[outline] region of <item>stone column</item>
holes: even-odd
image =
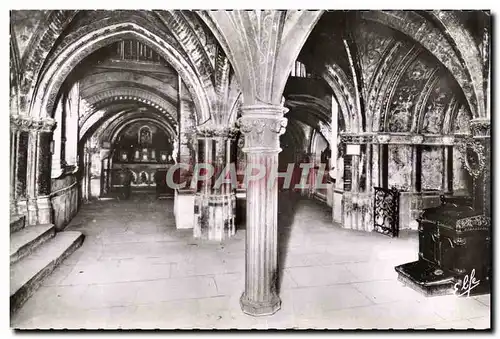
[[[421,193],[421,155],[422,151],[421,149],[421,145],[423,141],[423,136],[419,135],[412,136],[412,166],[411,187],[411,191]]]
[[[391,140],[391,136],[386,134],[377,134],[378,148],[378,166],[377,170],[378,174],[378,187],[388,188],[388,165],[387,161],[388,157],[388,144]]]
[[[443,139],[443,170],[442,185],[442,189],[445,195],[453,195],[453,148],[454,136],[444,136]]]
[[[491,217],[491,178],[490,180],[491,172],[491,142],[490,135],[491,123],[490,119],[484,118],[478,118],[470,121],[471,130],[474,140],[480,143],[484,149],[484,167],[482,172],[474,181],[474,207],[480,210],[482,210],[484,215]]]
[[[18,151],[17,142],[18,136],[18,132],[16,127],[11,124],[10,135],[10,188],[9,192],[10,204],[10,215],[12,216],[17,214],[17,206],[15,197],[16,177],[16,159]]]
[[[52,220],[52,209],[50,200],[51,182],[51,152],[52,132],[55,125],[55,121],[49,118],[36,120],[28,117],[26,117],[28,129],[27,166],[27,180],[26,182],[28,225],[45,224],[49,224]]]
[[[266,170],[266,175],[263,179],[247,182],[246,250],[245,289],[241,297],[240,304],[243,312],[255,316],[271,315],[281,308],[281,301],[277,293],[278,272],[277,261],[277,214],[278,186],[275,182],[268,185],[270,171],[277,171],[278,161],[278,155],[281,150],[279,136],[284,133],[287,121],[283,116],[287,109],[281,106],[267,105],[242,106],[242,116],[239,120],[240,129],[245,137],[245,146],[243,150],[247,156],[247,166],[255,166]]]
[[[13,148],[15,148],[14,159],[14,163],[12,167],[14,171],[14,177],[13,182],[14,186],[13,199],[16,205],[15,207],[18,215],[27,215],[27,194],[26,190],[27,176],[27,155],[29,139],[29,127],[31,123],[30,120],[26,120],[19,116],[11,116],[11,131],[14,137]]]
[[[423,135],[414,135],[411,140],[412,154],[412,165],[411,186],[410,188],[411,194],[408,198],[410,199],[409,204],[410,217],[408,222],[410,229],[418,229],[418,219],[423,211],[423,199],[421,186],[422,186],[421,182],[422,172],[421,168],[422,160],[422,149]],[[404,216],[405,214],[405,206],[407,206],[404,202],[404,196],[401,200],[400,213],[400,225],[405,222]]]
[[[88,202],[91,197],[91,155],[92,151],[90,143],[89,139],[83,149],[83,158],[84,156],[83,165],[83,173],[82,198],[84,202]]]
[[[235,210],[236,204],[235,187],[225,183],[219,185],[216,180],[222,180],[220,176],[224,177],[224,170],[229,169],[232,163],[231,152],[233,141],[237,130],[230,128],[203,127],[197,129],[198,159],[198,163],[213,166],[214,174],[209,180],[204,180],[197,187],[197,192],[195,200],[195,214],[194,237],[217,241],[221,241],[235,234]],[[236,173],[230,173],[232,176]]]
[[[64,118],[62,97],[58,102],[55,110],[54,117],[57,123],[53,133],[53,138],[54,142],[52,158],[51,175],[52,178],[56,178],[60,177],[63,173],[63,169],[65,165],[64,153],[64,149],[63,144],[65,137],[63,134],[63,126]]]

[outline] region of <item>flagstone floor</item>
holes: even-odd
[[[83,245],[60,265],[11,320],[11,327],[22,329],[41,328],[96,329],[100,328],[155,329],[197,328],[208,329],[252,328],[383,329],[432,328],[441,329],[490,328],[490,295],[458,299],[454,296],[426,298],[398,282],[394,266],[417,259],[418,245],[416,234],[403,232],[400,238],[392,239],[382,235],[342,229],[331,221],[331,209],[314,201],[280,198],[279,237],[281,275],[280,294],[283,308],[273,316],[253,317],[243,314],[238,303],[244,287],[245,229],[240,229],[234,237],[222,243],[208,243],[192,239],[192,230],[176,230],[173,216],[173,200],[155,200],[154,195],[137,194],[127,201],[111,200],[95,201],[84,206],[66,229],[82,231],[86,236]]]

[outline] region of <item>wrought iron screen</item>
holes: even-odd
[[[374,206],[374,229],[376,232],[391,236],[392,237],[397,237],[399,232],[399,203],[400,193],[396,188],[388,189],[380,187],[375,187]]]

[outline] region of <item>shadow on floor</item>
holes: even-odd
[[[300,194],[288,191],[280,192],[278,198],[278,271],[277,293],[280,292],[285,266],[286,258],[288,251],[288,245],[296,212],[300,201],[308,198],[304,198]]]

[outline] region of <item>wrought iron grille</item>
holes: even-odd
[[[399,203],[400,193],[396,188],[388,189],[380,187],[375,187],[374,206],[374,231],[393,237],[397,237],[399,232]]]

